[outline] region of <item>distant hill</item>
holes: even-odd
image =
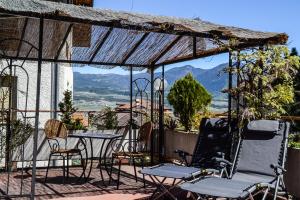
[[[115,105],[116,102],[123,102],[128,101],[129,89],[130,75],[108,74],[82,74],[74,71],[74,100],[78,107],[87,109],[100,104]],[[212,93],[215,99],[224,99],[225,95],[219,92],[227,86],[227,75],[221,71],[228,65],[226,64],[222,64],[210,69],[204,69],[198,68],[188,65],[180,67],[175,68],[165,71],[165,78],[168,83],[169,87],[178,79],[184,76],[188,73],[192,73],[197,80],[211,93]],[[134,79],[144,77],[150,79],[150,75],[147,73],[140,73],[138,74],[134,74]],[[161,74],[156,72],[155,76],[159,76]],[[89,104],[93,104],[91,106],[85,107],[84,106]]]

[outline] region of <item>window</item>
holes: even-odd
[[[10,108],[10,99],[11,101],[11,109],[12,107],[15,111],[17,108],[17,77],[3,76],[1,77],[0,78],[0,121],[1,123],[5,122],[6,116]],[[16,118],[16,114],[14,111],[12,114],[13,119],[14,118]],[[10,87],[11,89],[11,96],[10,93]]]

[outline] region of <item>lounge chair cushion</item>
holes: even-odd
[[[279,125],[277,121],[262,120],[258,120],[253,122],[254,124],[249,127],[256,127],[256,129],[261,130],[260,126],[263,126],[264,123],[266,127],[274,127],[267,130],[276,130],[275,126],[279,127],[278,134],[271,134],[271,132],[253,132],[244,134],[244,138],[241,145],[236,172],[247,172],[272,176],[275,177],[274,169],[271,168],[271,164],[278,164],[280,160],[280,156],[282,155],[282,143],[284,138],[284,134],[285,128],[284,124]]]
[[[274,134],[278,132],[279,130],[279,121],[271,120],[256,120],[252,121],[247,124],[245,132],[252,133],[257,133],[270,134]]]
[[[253,183],[270,183],[274,181],[274,176],[265,175],[252,173],[250,172],[238,172],[236,173],[235,173],[232,179],[233,180],[241,181],[245,181]]]
[[[159,176],[169,178],[184,179],[184,180],[188,179],[193,178],[198,175],[202,173],[202,170],[198,168],[182,166],[177,165],[173,164],[166,163],[166,164],[159,165],[151,167],[147,167],[141,170],[142,175],[143,174],[155,176]]]
[[[246,191],[250,188],[255,186],[253,183],[245,181],[241,181],[222,178],[214,177],[207,177],[203,179],[194,183],[187,182],[180,185],[181,188],[189,191],[204,195],[208,195],[214,197],[239,198],[243,198],[247,197],[249,193]]]

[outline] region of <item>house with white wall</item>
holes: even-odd
[[[72,91],[73,89],[73,74],[72,67],[68,64],[62,64],[56,65],[49,63],[44,63],[42,66],[41,82],[42,82],[41,88],[40,109],[41,110],[40,117],[40,127],[42,127],[47,120],[51,118],[55,118],[56,112],[58,110],[57,103],[63,99],[63,92],[68,89]],[[17,66],[22,62],[21,61],[13,62],[12,72],[14,76],[12,86],[13,86],[12,93],[12,99],[11,108],[16,110],[18,118],[21,118],[25,111],[27,110],[27,115],[30,122],[30,118],[34,121],[33,117],[35,116],[36,98],[37,65],[36,62],[26,62],[23,66],[24,70],[28,73],[28,80],[26,73]],[[0,71],[3,71],[2,75],[9,75],[9,70],[7,62],[2,60],[0,63]],[[8,109],[2,106],[1,110]],[[4,106],[8,107],[8,101]],[[28,92],[27,89],[27,80],[28,82]],[[26,102],[27,100],[27,108],[26,110]],[[57,73],[55,68],[57,67]],[[16,69],[13,68],[16,66]],[[2,90],[5,88],[4,86]]]

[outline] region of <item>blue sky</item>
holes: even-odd
[[[300,51],[300,0],[253,0],[249,1],[243,0],[183,0],[185,1],[179,0],[94,0],[94,7],[107,9],[128,11],[158,15],[172,16],[190,18],[198,17],[205,20],[220,24],[236,26],[255,30],[275,32],[286,32],[289,36],[288,47],[297,47],[298,51]],[[225,54],[221,55],[168,66],[165,68],[167,69],[188,64],[202,68],[210,68],[215,66],[228,60],[228,56]],[[113,70],[104,70],[88,67],[83,68],[74,68],[74,70],[83,73],[112,73],[127,74],[127,72],[118,68]]]

